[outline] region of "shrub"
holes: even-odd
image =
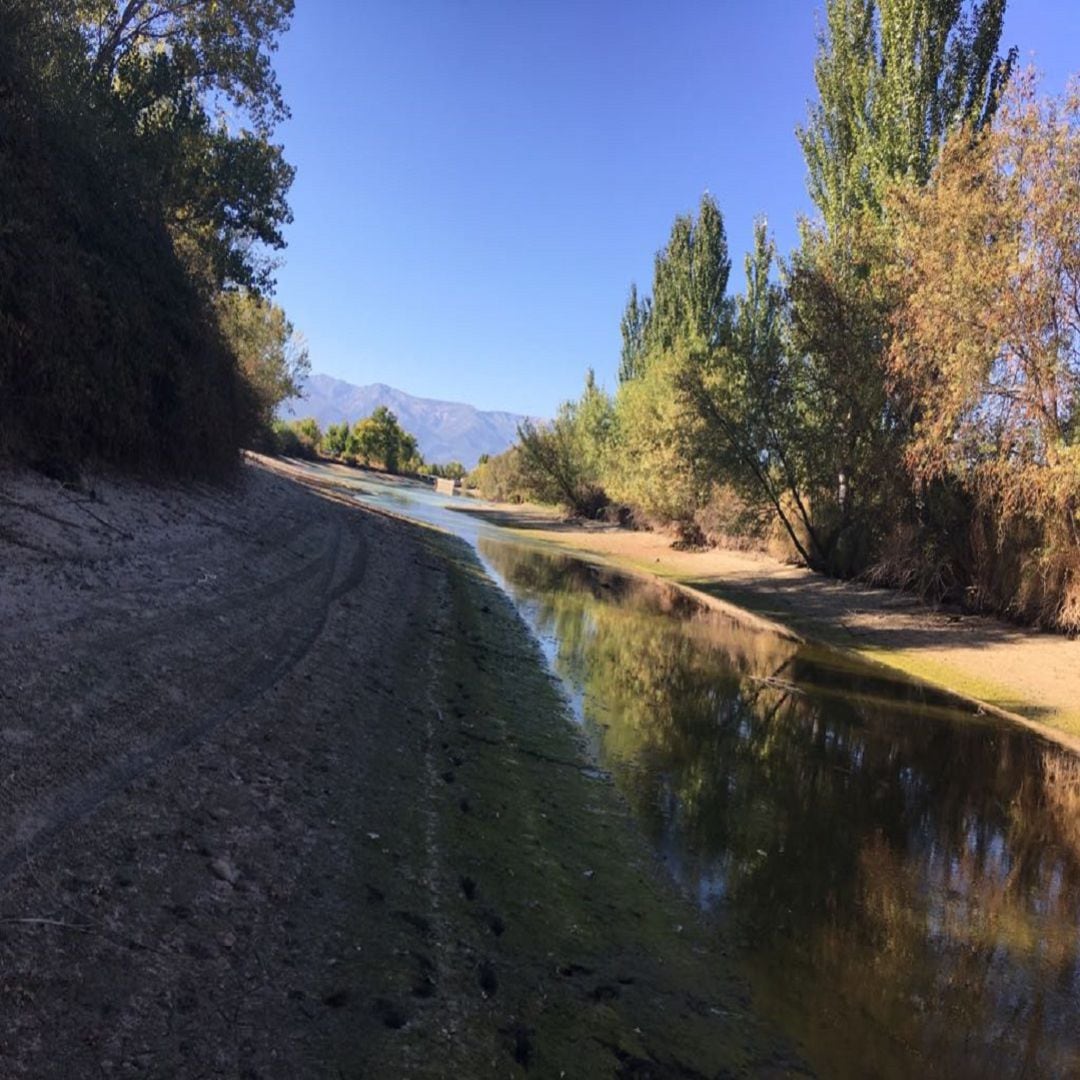
[[[272,452],[280,456],[301,458],[311,460],[317,459],[319,455],[318,451],[322,436],[317,424],[313,417],[299,420],[274,422],[272,429]]]

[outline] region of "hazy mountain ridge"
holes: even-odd
[[[291,399],[282,405],[281,414],[287,418],[313,416],[322,428],[344,421],[356,423],[382,404],[394,412],[404,429],[417,437],[421,453],[427,461],[441,463],[456,460],[471,469],[482,454],[499,454],[516,441],[518,425],[529,418],[523,415],[499,411],[482,411],[471,405],[416,397],[382,383],[359,386],[323,374],[312,374],[305,383],[302,397]]]

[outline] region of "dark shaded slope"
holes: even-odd
[[[94,98],[78,39],[69,39],[30,5],[0,7],[0,454],[68,470],[85,457],[123,465],[191,474],[217,473],[234,462],[244,411],[232,356],[218,336],[213,316],[177,259],[127,142],[109,123],[111,105]]]

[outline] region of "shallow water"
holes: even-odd
[[[448,510],[432,493],[366,483],[362,499],[451,529],[471,541],[542,643],[606,772],[628,800],[672,878],[716,926],[718,962],[741,964],[752,984],[755,1007],[801,1044],[810,1063],[825,1076],[1078,1076],[1080,1066],[1080,761],[1029,731],[957,706],[948,696],[869,666],[744,626],[672,588],[506,539],[507,533]]]
[[[759,1009],[804,1046],[808,1060],[826,1076],[1080,1076],[1080,766],[1072,755],[1017,727],[954,708],[944,695],[737,623],[673,590],[558,556],[481,539],[480,546],[538,632],[554,644],[554,667],[569,686],[604,767],[612,774],[674,879],[736,942]]]

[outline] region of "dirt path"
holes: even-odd
[[[673,551],[668,536],[615,528],[571,527],[538,510],[509,508],[486,516],[533,537],[685,584],[772,620],[811,639],[839,646],[1033,723],[1050,736],[1080,751],[1080,641],[1013,626],[996,619],[933,610],[907,594],[835,581],[755,553],[716,549],[703,552]]]
[[[754,1017],[744,986],[716,961],[722,947],[666,889],[611,785],[591,773],[558,694],[511,605],[482,575],[462,544],[348,507],[249,465],[230,490],[97,483],[93,498],[26,475],[0,477],[0,1075],[7,1077],[141,1076],[168,1077],[632,1076],[791,1075],[802,1071],[796,1058]]]

